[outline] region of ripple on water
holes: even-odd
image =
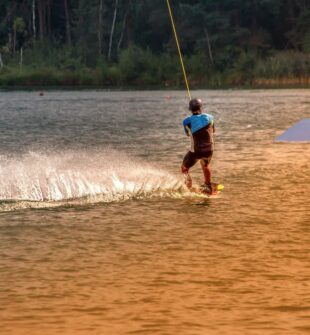
[[[206,100],[206,108],[215,115],[217,129],[216,144],[212,166],[214,179],[226,184],[221,197],[207,199],[186,194],[180,185],[179,167],[187,148],[180,124],[186,113],[186,96],[181,92],[169,92],[170,100],[163,99],[167,92],[48,92],[42,100],[33,92],[1,93],[0,132],[1,145],[0,190],[1,197],[0,230],[0,334],[28,335],[81,334],[140,334],[283,335],[302,334],[309,332],[309,205],[310,179],[309,168],[310,146],[297,144],[273,144],[274,137],[301,118],[309,117],[309,94],[307,90],[259,90],[255,91],[199,91],[194,93]],[[200,184],[201,174],[198,167],[193,169],[194,182]]]

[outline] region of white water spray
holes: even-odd
[[[34,201],[39,202],[62,201],[84,198],[107,202],[131,198],[137,196],[146,196],[154,194],[166,194],[180,191],[183,183],[176,177],[160,169],[156,169],[148,164],[114,151],[99,152],[69,152],[49,154],[30,152],[20,157],[14,157],[0,156],[0,201]]]

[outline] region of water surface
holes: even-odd
[[[47,92],[43,97],[34,92],[0,93],[0,334],[28,335],[83,334],[306,334],[310,332],[309,236],[310,144],[277,144],[272,141],[293,123],[310,116],[310,90],[257,90],[253,91],[198,91],[193,94],[206,102],[206,110],[216,117],[216,149],[212,163],[213,178],[226,186],[221,196],[208,199],[190,194],[183,188],[179,172],[182,158],[189,146],[188,140],[182,132],[181,121],[187,115],[187,96],[182,92],[116,92],[94,91],[72,92]],[[202,177],[198,165],[193,172],[195,183],[201,183]]]

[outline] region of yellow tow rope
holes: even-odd
[[[180,59],[181,66],[183,73],[186,86],[189,99],[190,101],[191,99],[191,95],[189,85],[185,68],[182,55],[181,49],[179,43],[178,37],[176,29],[172,12],[170,4],[170,0],[167,0],[167,4],[173,30],[176,43]]]

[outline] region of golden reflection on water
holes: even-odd
[[[310,146],[306,144],[273,144],[273,140],[279,130],[290,124],[292,116],[287,112],[294,109],[294,118],[302,118],[309,114],[309,91],[203,92],[198,94],[207,96],[219,122],[216,153],[212,166],[216,178],[225,184],[225,190],[219,198],[207,199],[182,197],[146,198],[100,204],[81,204],[77,206],[14,211],[0,214],[0,334],[24,335],[85,334],[137,334],[284,335],[306,334],[310,332],[310,286],[309,282],[310,228],[309,202],[310,186]],[[178,173],[177,165],[185,146],[180,148],[178,131],[173,125],[172,115],[169,130],[174,132],[175,140],[165,155],[154,154],[158,164],[171,172]],[[141,134],[144,148],[133,146],[133,150],[143,150],[155,153],[160,140],[147,133]],[[153,129],[165,106],[160,103],[161,92],[151,95],[155,102],[149,102],[156,113],[149,126]],[[182,107],[183,99],[181,93],[173,93],[178,104]],[[194,175],[197,181],[201,174],[196,168]],[[146,100],[150,93],[141,93]],[[127,99],[121,93],[113,93]],[[279,106],[279,100],[287,102]]]

